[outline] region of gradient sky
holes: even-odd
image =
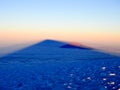
[[[113,46],[115,45],[120,46],[120,0],[0,0],[0,46],[12,45],[13,44],[23,43],[42,40],[43,39],[55,39],[67,41],[94,43],[100,44],[104,44]]]

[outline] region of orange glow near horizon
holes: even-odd
[[[73,42],[78,42],[78,43],[82,42],[85,43],[83,42],[96,43],[107,44],[116,45],[114,44],[120,45],[119,38],[120,38],[119,33],[111,32],[107,33],[99,32],[96,31],[92,32],[76,31],[78,30],[74,31],[75,30],[67,31],[67,30],[65,31],[61,30],[63,31],[57,30],[59,31],[52,30],[54,31],[50,30],[49,31],[47,30],[40,31],[38,30],[26,30],[22,31],[24,30],[19,31],[15,30],[2,30],[4,31],[0,31],[0,40],[1,44],[15,44],[20,43],[35,42],[40,41],[46,39],[52,39],[64,41]]]

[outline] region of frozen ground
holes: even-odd
[[[120,57],[110,55],[100,52],[97,51],[93,49],[85,48],[82,47],[78,48],[72,47],[67,44],[66,48],[66,43],[49,40],[47,40],[29,47],[6,56],[2,58],[0,58],[0,90],[120,90]],[[65,46],[64,48],[62,47]]]

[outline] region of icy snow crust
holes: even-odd
[[[63,42],[54,41],[50,40],[47,40],[29,47],[24,49],[8,55],[2,58],[0,58],[0,90],[119,90],[120,88],[120,57],[113,56],[108,54],[102,53],[92,49],[64,48],[60,48],[65,45],[67,44]]]

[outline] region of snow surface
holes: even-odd
[[[120,57],[115,56],[107,54],[97,51],[93,49],[67,48],[61,48],[61,47],[69,44],[62,42],[50,40],[46,40],[44,41],[36,44],[16,52],[8,55],[4,57],[0,58],[0,90],[119,90],[120,88]]]

